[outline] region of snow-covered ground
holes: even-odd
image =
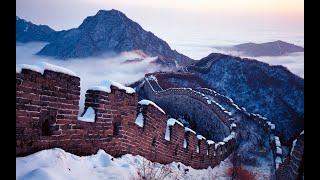
[[[199,179],[203,180],[216,179],[222,180],[231,178],[228,177],[228,169],[233,168],[229,158],[222,162],[214,168],[210,168],[201,170],[196,170],[179,163],[174,162],[168,165],[164,165],[157,163],[153,163],[140,156],[125,155],[120,158],[114,158],[108,154],[103,150],[99,150],[96,154],[89,156],[76,156],[58,148],[43,150],[25,157],[16,157],[16,180],[49,180],[53,179],[66,180],[99,180],[104,179],[123,180],[140,179],[141,175],[147,174],[147,179],[162,179],[166,180],[173,179],[183,179],[192,180]],[[146,173],[143,173],[145,169]]]

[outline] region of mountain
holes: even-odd
[[[146,31],[137,23],[128,18],[126,15],[119,11],[115,10],[105,11],[107,10],[99,10],[96,15],[87,17],[78,28],[71,29],[58,36],[55,40],[52,41],[36,54],[41,55],[50,56],[58,59],[81,58],[101,55],[108,52],[117,53],[128,51],[140,50],[150,56],[158,56],[157,63],[173,67],[186,65],[191,63],[192,59],[173,50],[170,47],[167,43],[156,36],[151,32]]]
[[[280,56],[296,52],[304,52],[304,48],[299,46],[282,41],[278,40],[278,41],[262,43],[261,44],[253,43],[246,43],[233,46],[226,49],[239,52],[246,56],[258,57],[259,56]]]
[[[48,26],[46,25],[36,25],[23,19],[16,16],[16,41],[19,42],[24,43],[34,41],[50,42],[51,41],[55,38],[56,32]]]
[[[265,63],[250,59],[242,59],[238,57],[215,53],[214,53],[187,67],[186,71],[192,72],[197,74],[211,86],[211,88],[216,90],[222,94],[226,95],[233,99],[235,103],[246,108],[249,112],[258,113],[266,117],[275,124],[278,135],[283,139],[288,141],[297,133],[301,132],[304,127],[304,80],[301,78],[295,75],[282,66],[271,66]]]

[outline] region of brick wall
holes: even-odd
[[[184,127],[176,123],[170,127],[171,136],[170,141],[165,140],[165,133],[167,125],[167,116],[153,105],[142,105],[138,103],[138,97],[136,93],[129,94],[111,85],[111,93],[94,90],[88,90],[86,94],[85,105],[85,110],[89,107],[93,108],[95,112],[95,122],[85,122],[77,120],[79,108],[80,87],[80,78],[47,70],[46,69],[43,74],[25,69],[16,74],[16,156],[24,156],[45,149],[57,147],[78,155],[86,155],[96,153],[98,149],[103,149],[110,154],[116,157],[129,153],[135,155],[140,155],[152,161],[158,162],[166,164],[174,161],[183,163],[198,169],[216,165],[222,160],[226,158],[233,150],[236,143],[234,139],[215,149],[215,143],[209,146],[205,140],[199,140],[193,132],[185,132]],[[140,111],[143,115],[145,124],[141,127],[135,124],[135,120]],[[184,149],[183,144],[185,138],[188,143],[188,147]],[[200,148],[199,153],[196,151],[198,144]]]

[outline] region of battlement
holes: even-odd
[[[185,127],[180,123],[168,118],[166,113],[150,100],[138,101],[138,96],[133,89],[128,88],[114,82],[105,87],[96,87],[88,89],[86,93],[84,112],[80,116],[90,114],[91,122],[80,121],[78,116],[79,110],[80,88],[80,78],[71,72],[51,66],[42,69],[35,67],[25,66],[16,72],[16,156],[27,155],[45,149],[57,147],[78,155],[86,155],[96,153],[98,149],[103,149],[110,154],[116,157],[126,154],[141,155],[152,161],[166,164],[175,161],[184,163],[198,169],[216,165],[226,158],[234,150],[236,143],[236,136],[226,138],[224,142],[215,142],[201,138],[193,131]],[[235,135],[235,125],[230,130]]]

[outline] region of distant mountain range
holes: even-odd
[[[170,67],[177,67],[187,65],[192,63],[192,59],[171,49],[169,45],[164,41],[156,36],[151,32],[146,31],[137,23],[128,18],[126,15],[119,11],[115,10],[105,11],[107,10],[100,10],[96,15],[87,17],[79,27],[64,31],[53,31],[50,27],[41,25],[35,25],[17,17],[16,24],[16,41],[21,42],[41,41],[50,42],[36,54],[40,55],[49,56],[58,59],[83,58],[86,57],[98,56],[107,53],[118,53],[122,52],[140,50],[149,56],[158,57],[156,63]]]
[[[269,42],[257,44],[258,43],[246,43],[237,45],[230,47],[218,47],[218,49],[236,51],[240,53],[245,56],[257,57],[262,56],[279,56],[286,55],[290,53],[299,52],[304,52],[304,48],[299,46],[282,41],[278,40],[278,41]]]
[[[251,59],[241,58],[217,53],[213,53],[208,56],[187,67],[187,71],[190,72],[196,73],[214,89],[221,93],[230,97],[235,101],[235,103],[246,108],[249,112],[258,113],[266,117],[272,122],[276,124],[276,129],[282,139],[288,140],[298,133],[302,131],[304,126],[304,80],[301,78],[293,74],[283,66],[271,66],[266,63]]]

